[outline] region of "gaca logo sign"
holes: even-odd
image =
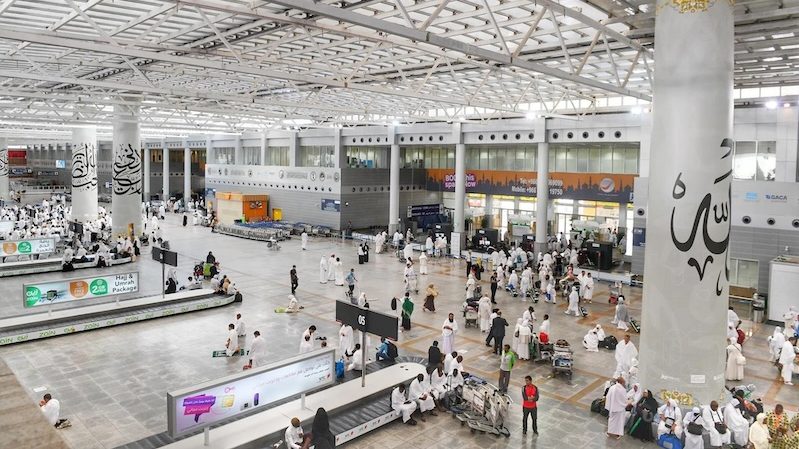
[[[787,202],[788,198],[788,196],[783,194],[765,194],[764,196],[767,200],[779,202]]]

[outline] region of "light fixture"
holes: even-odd
[[[539,116],[537,113],[533,112],[528,112],[526,115],[526,119],[531,120],[537,119]]]
[[[636,106],[632,108],[631,108],[630,112],[634,115],[641,115],[643,112],[643,108],[639,107],[641,106]]]
[[[765,107],[768,109],[772,110],[777,108],[778,105],[777,102],[778,101],[772,100],[765,102]]]
[[[392,126],[396,127],[400,125],[400,122],[397,120],[393,120],[392,122]]]
[[[783,104],[784,109],[785,108],[789,108],[791,107],[791,103],[787,102]]]

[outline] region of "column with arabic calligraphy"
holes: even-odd
[[[71,199],[72,205],[72,219],[83,222],[95,220],[98,214],[98,196],[97,159],[97,145],[96,128],[92,126],[72,129],[72,163],[71,167],[72,179]]]
[[[8,153],[7,143],[7,139],[3,137],[0,137],[0,200],[5,201],[10,201],[9,176]]]
[[[113,125],[113,145],[114,149],[112,171],[112,230],[114,235],[140,234],[142,232],[141,215],[142,189],[143,178],[139,124],[135,121],[137,117],[138,107],[132,106],[124,106],[122,110],[118,111]]]
[[[678,393],[704,404],[722,395],[724,378],[729,281],[728,248],[730,227],[732,154],[733,72],[733,7],[730,0],[657,0],[654,108],[650,172],[640,353],[640,383],[658,395]]]

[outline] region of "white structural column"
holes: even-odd
[[[389,207],[389,212],[388,233],[391,235],[398,230],[399,222],[399,200],[400,178],[400,146],[397,144],[392,144],[390,150]]]
[[[245,165],[242,147],[242,141],[241,136],[235,136],[234,151],[234,164],[239,165]]]
[[[465,158],[466,147],[462,142],[455,145],[455,191],[454,206],[455,206],[453,222],[453,232],[460,233],[464,233],[464,208],[466,192],[465,193],[466,183]]]
[[[150,200],[151,190],[151,150],[145,146],[143,150],[144,167],[143,176],[143,187],[144,195],[143,199],[146,203]]]
[[[191,198],[191,149],[187,147],[184,150],[184,167],[183,190],[184,206],[187,206],[189,201]]]
[[[7,139],[3,137],[0,137],[0,201],[9,201],[10,199],[9,177],[8,150]]]
[[[113,127],[112,201],[112,231],[115,236],[119,235],[134,236],[139,234],[143,231],[141,213],[141,208],[143,181],[143,170],[141,156],[141,148],[140,129],[138,121],[138,106],[124,105],[116,105],[114,110],[115,116]]]
[[[72,135],[71,174],[71,190],[72,218],[77,221],[84,222],[97,219],[98,210],[98,184],[96,163],[97,159],[97,147],[96,128],[92,126],[73,129]]]
[[[632,230],[627,230],[626,225],[627,227],[627,221],[628,203],[619,203],[619,217],[618,232],[626,234]]]
[[[657,395],[664,390],[691,395],[695,403],[706,404],[724,394],[728,295],[729,290],[727,256],[730,231],[733,96],[733,7],[730,1],[705,2],[706,9],[680,11],[672,2],[658,10],[655,29],[657,51],[650,170],[641,339],[640,344],[640,383]]]
[[[549,147],[547,142],[542,142],[537,144],[537,181],[536,220],[535,245],[535,252],[547,252],[547,232],[548,216],[549,190],[548,186],[549,170],[548,164],[549,160]]]
[[[170,180],[169,147],[168,149],[164,143],[162,150],[163,151],[162,158],[162,175],[163,173],[162,182],[162,200],[167,201],[170,196]]]

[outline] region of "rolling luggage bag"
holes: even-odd
[[[582,317],[584,317],[584,318],[588,316],[588,312],[586,308],[582,306],[580,306],[580,310],[579,308]]]
[[[633,319],[630,319],[629,322],[630,326],[636,333],[640,333],[640,323]]]
[[[683,447],[680,438],[673,434],[664,434],[659,437],[657,443],[658,446],[665,449],[682,449]]]

